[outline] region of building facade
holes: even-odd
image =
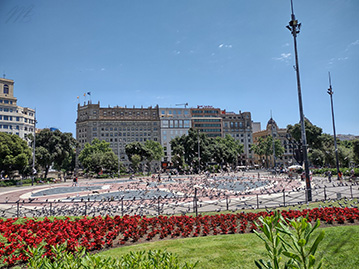
[[[78,103],[76,126],[76,138],[80,145],[81,150],[84,146],[86,142],[91,143],[95,138],[109,142],[111,148],[125,166],[129,166],[130,162],[125,152],[125,146],[130,143],[135,142],[144,143],[147,139],[161,143],[160,132],[160,125],[159,110],[158,106],[145,108],[131,108],[115,106],[117,107],[100,107],[100,103],[96,104],[89,102],[82,106]]]
[[[194,130],[198,130],[199,132],[207,134],[208,137],[222,137],[223,135],[221,109],[210,106],[197,106],[197,108],[190,108],[192,127]]]
[[[164,155],[163,161],[167,163],[167,162],[171,162],[172,155],[172,151],[170,141],[176,137],[188,134],[188,131],[191,126],[191,118],[190,109],[186,108],[160,108],[161,132],[161,144],[164,150]]]
[[[27,107],[22,107],[17,105],[17,99],[14,95],[14,81],[9,79],[0,78],[0,132],[5,132],[11,134],[15,134],[25,140],[28,134],[34,134],[35,124],[35,110]]]
[[[279,139],[284,149],[284,154],[280,157],[273,155],[268,156],[268,162],[270,166],[274,166],[274,156],[275,156],[275,167],[288,167],[294,163],[293,153],[293,149],[290,144],[287,134],[287,128],[279,128],[274,120],[271,117],[267,124],[266,129],[258,132],[253,132],[253,143],[257,143],[260,137],[265,138],[268,136],[273,136],[274,139]],[[254,154],[256,164],[260,166],[265,166],[265,156],[262,156],[262,160],[258,155]]]
[[[243,146],[243,150],[244,150],[243,154],[239,157],[238,165],[243,166],[250,166],[254,165],[254,157],[251,148],[251,144],[253,143],[252,130],[252,121],[250,112],[241,112],[240,110],[238,114],[231,112],[227,112],[223,111],[221,115],[223,123],[223,136],[224,138],[227,134],[232,136],[235,140],[240,142]]]

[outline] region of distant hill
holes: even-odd
[[[347,140],[352,140],[359,139],[359,136],[348,134],[338,134],[337,136],[337,140],[338,139],[342,141]]]

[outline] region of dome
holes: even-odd
[[[274,118],[270,118],[270,119],[267,124],[267,129],[271,129],[273,126],[274,129],[278,129],[278,127],[276,123],[273,119]]]

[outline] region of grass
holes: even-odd
[[[203,237],[160,241],[123,247],[111,249],[97,254],[103,256],[119,257],[132,251],[164,249],[170,252],[177,254],[181,262],[189,262],[193,263],[199,261],[197,268],[256,268],[253,260],[263,259],[267,261],[265,247],[261,240],[254,234],[235,234],[233,235],[222,235]],[[317,257],[323,257],[323,268],[359,268],[359,225],[352,225],[350,226],[338,226],[318,229],[324,229],[326,234],[324,239],[320,245],[317,253]]]

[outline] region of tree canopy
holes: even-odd
[[[305,129],[307,144],[309,148],[321,148],[321,141],[320,137],[322,134],[322,128],[316,126],[311,123],[307,120],[306,119],[304,120],[305,124]],[[301,125],[302,124],[298,123],[293,126],[288,124],[287,128],[287,132],[292,136],[290,137],[294,138],[299,144],[301,140]]]
[[[135,171],[137,171],[139,163],[143,161],[147,161],[148,171],[151,171],[151,162],[157,160],[155,161],[160,161],[164,154],[163,148],[159,142],[154,141],[150,140],[146,140],[146,142],[145,143],[135,142],[130,143],[126,145],[125,150],[129,160],[132,162],[132,166]],[[136,155],[134,158],[132,156]]]
[[[266,167],[268,167],[269,166],[268,161],[268,157],[272,155],[273,155],[273,138],[272,136],[268,136],[264,138],[260,137],[258,140],[256,144],[252,145],[252,149],[254,153],[260,156],[260,159],[262,159],[262,155],[266,157]],[[274,146],[275,156],[277,157],[281,157],[285,151],[279,139],[274,139]]]
[[[173,154],[172,161],[173,165],[179,170],[191,169],[195,171],[204,170],[209,163],[217,163],[223,167],[228,165],[235,166],[238,160],[238,156],[243,152],[243,145],[236,141],[232,136],[228,135],[224,138],[219,137],[213,138],[209,138],[206,134],[198,132],[192,128],[188,130],[188,135],[184,135],[180,137],[176,137],[170,141]]]
[[[8,175],[10,178],[15,170],[20,171],[18,172],[22,173],[29,163],[29,159],[31,158],[32,154],[31,150],[27,144],[27,142],[16,135],[0,132],[0,172],[4,175]]]
[[[38,133],[36,133],[35,148],[35,152],[36,164],[40,166],[45,172],[45,179],[51,166],[58,169],[61,169],[66,166],[65,163],[71,163],[68,158],[73,158],[75,147],[76,149],[77,141],[73,137],[71,133],[63,133],[58,130],[53,131],[47,128],[42,130]],[[28,136],[32,145],[33,141],[33,135]],[[67,169],[72,169],[75,167],[68,164]]]
[[[92,144],[86,143],[83,149],[80,153],[78,158],[86,172],[90,172],[99,173],[104,170],[107,172],[112,173],[116,172],[118,169],[118,163],[119,161],[117,156],[115,155],[110,147],[110,143],[103,141],[98,140],[100,139],[95,139],[90,143]]]

